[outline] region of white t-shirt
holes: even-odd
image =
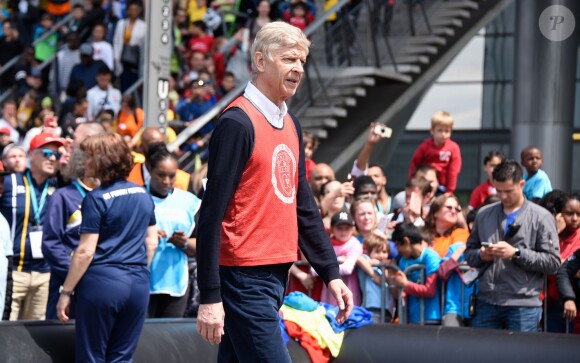
[[[99,89],[98,85],[92,88],[87,92],[88,110],[88,115],[91,120],[95,120],[97,116],[101,110],[109,109],[113,111],[116,117],[121,107],[121,92],[111,86],[106,90]]]
[[[109,68],[112,72],[114,69],[114,65],[113,50],[112,46],[109,42],[105,41],[101,41],[99,42],[93,42],[92,45],[94,50],[93,57],[94,61],[102,60]]]

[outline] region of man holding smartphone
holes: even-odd
[[[501,201],[482,208],[477,215],[471,234],[467,242],[466,259],[470,266],[480,269],[475,317],[472,322],[473,327],[484,328],[506,329],[516,331],[537,331],[542,311],[540,296],[544,283],[544,275],[556,273],[560,265],[560,259],[558,235],[553,216],[546,210],[526,200],[523,194],[524,179],[522,171],[518,163],[507,159],[493,169],[493,182]]]

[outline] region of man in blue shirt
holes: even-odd
[[[13,287],[10,320],[43,320],[45,316],[50,274],[48,265],[44,259],[41,248],[42,244],[42,227],[47,203],[56,188],[56,180],[52,177],[56,174],[59,156],[58,148],[64,146],[64,140],[45,133],[41,133],[32,139],[29,152],[30,162],[30,168],[23,173],[17,173],[4,177],[4,191],[0,199],[0,211],[10,225],[14,256],[12,276],[13,280]]]

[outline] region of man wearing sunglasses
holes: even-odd
[[[50,274],[50,269],[42,254],[42,225],[47,204],[56,187],[56,181],[54,176],[58,168],[59,148],[65,145],[65,141],[47,133],[41,133],[32,139],[29,150],[30,166],[25,172],[4,176],[4,192],[0,198],[0,212],[7,220],[11,229],[14,255],[12,259],[12,302],[4,308],[11,309],[10,320],[43,320],[45,317]]]

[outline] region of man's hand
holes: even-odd
[[[221,338],[224,333],[224,320],[225,314],[222,302],[217,303],[207,304],[200,304],[199,306],[197,320],[197,330],[204,340],[205,340],[211,344],[218,344],[221,342]]]
[[[336,317],[337,322],[340,324],[344,323],[349,316],[353,309],[354,305],[352,292],[348,288],[341,279],[334,279],[328,283],[328,289],[330,293],[336,300],[339,308],[339,312]]]
[[[564,304],[564,309],[563,316],[566,320],[571,321],[575,319],[577,312],[576,306],[574,301],[572,300],[567,300]]]
[[[493,244],[486,248],[488,254],[494,257],[505,259],[510,259],[514,257],[515,251],[515,247],[504,241],[500,241]]]

